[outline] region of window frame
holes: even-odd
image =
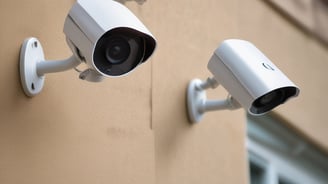
[[[246,144],[249,156],[249,160],[256,165],[260,163],[262,168],[264,168],[266,173],[265,180],[266,184],[279,184],[279,178],[292,183],[302,183],[321,184],[328,180],[328,178],[324,171],[328,171],[328,160],[327,155],[317,148],[304,138],[300,136],[293,130],[292,130],[271,115],[267,115],[259,117],[248,115],[247,118],[247,135],[248,133]]]

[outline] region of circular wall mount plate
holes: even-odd
[[[30,97],[34,96],[41,92],[42,88],[43,88],[45,77],[43,76],[38,76],[37,71],[37,63],[41,61],[44,61],[44,55],[42,47],[40,41],[35,38],[29,38],[24,41],[24,42],[21,49],[20,58],[20,69],[21,83],[23,88],[26,95]]]
[[[202,83],[202,81],[198,79],[193,79],[189,84],[187,91],[187,102],[189,118],[192,123],[196,123],[200,121],[202,118],[204,113],[200,111],[199,107],[200,107],[202,103],[206,100],[206,91],[197,89],[197,86]]]

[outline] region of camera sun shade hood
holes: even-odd
[[[223,42],[218,49],[215,50],[215,53],[208,64],[208,69],[214,74],[214,78],[228,91],[248,112],[254,115],[264,114],[253,107],[256,100],[275,90],[281,90],[286,92],[284,99],[282,99],[280,104],[283,103],[290,98],[298,96],[299,92],[299,88],[286,77],[268,58],[251,43],[243,40],[231,39]],[[268,111],[269,109],[264,110]]]
[[[153,52],[156,46],[156,42],[153,38],[150,32],[140,21],[140,20],[123,5],[117,2],[110,0],[78,0],[71,9],[65,21],[64,32],[69,40],[67,40],[70,47],[74,47],[75,45],[79,45],[79,50],[86,58],[87,62],[92,62],[91,65],[94,66],[93,62],[93,55],[96,44],[102,36],[108,32],[116,30],[131,32],[137,36],[144,38],[145,42],[145,55],[141,62],[145,62]],[[108,7],[113,7],[109,11]]]

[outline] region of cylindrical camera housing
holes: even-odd
[[[242,40],[233,39],[229,40],[225,40],[215,51],[208,64],[208,68],[214,76],[214,77],[249,113],[253,115],[260,115],[269,111],[288,100],[289,98],[298,96],[299,92],[299,88],[289,79],[258,49],[251,43],[243,40]]]
[[[64,32],[66,35],[67,41],[75,56],[82,61],[87,63],[89,67],[104,76],[111,77],[121,76],[126,74],[133,70],[140,64],[146,61],[152,54],[156,46],[156,42],[153,36],[135,15],[123,5],[117,2],[110,0],[78,0],[70,10],[65,22],[64,28]]]

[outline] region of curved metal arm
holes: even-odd
[[[231,110],[237,109],[241,107],[239,103],[230,95],[226,98],[228,99],[220,100],[205,100],[205,101],[201,106],[200,108],[202,112],[213,111],[218,110],[222,110],[226,109]]]
[[[208,77],[206,81],[203,81],[196,86],[198,88],[196,89],[203,90],[210,88],[214,89],[215,88],[219,86],[219,84],[214,78],[213,76],[212,78]]]
[[[37,73],[40,77],[41,76],[47,73],[53,73],[65,71],[73,68],[81,64],[81,62],[77,60],[75,56],[72,56],[67,59],[63,60],[44,61],[42,61],[37,63],[36,66]]]

